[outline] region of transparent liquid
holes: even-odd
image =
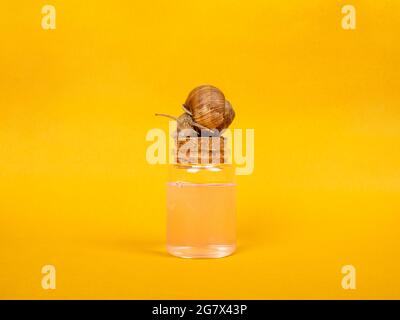
[[[203,184],[180,182],[172,182],[167,184],[167,249],[170,254],[185,258],[217,258],[226,256],[232,254],[236,248],[236,226],[235,185],[231,183],[225,183]]]

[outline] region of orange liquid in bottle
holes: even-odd
[[[171,182],[167,184],[167,249],[170,254],[185,258],[214,258],[223,257],[232,254],[236,248],[236,233],[235,184],[231,183],[199,183]]]

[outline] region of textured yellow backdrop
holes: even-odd
[[[350,0],[357,10],[357,30],[346,31],[341,28],[341,7],[349,2],[320,0],[268,1],[211,0],[127,1],[49,1],[57,8],[57,30],[46,31],[41,28],[41,7],[49,2],[32,0],[2,2],[0,35],[0,298],[378,298],[400,298],[400,234],[399,230],[400,192],[400,3],[396,1]],[[190,89],[202,83],[212,83],[223,90],[238,112],[233,128],[255,128],[255,170],[252,176],[239,177],[238,200],[239,250],[235,256],[218,260],[183,260],[168,256],[164,250],[166,166],[149,166],[145,158],[147,130],[154,127],[167,128],[167,121],[153,116],[154,112],[177,114]],[[47,292],[41,288],[41,266],[52,263],[57,269],[57,290]],[[347,292],[341,288],[341,266],[353,264],[357,270],[357,290]]]

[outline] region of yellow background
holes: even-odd
[[[46,31],[41,28],[41,8],[46,1],[2,1],[0,28],[0,298],[155,298],[247,298],[260,299],[301,298],[400,298],[400,217],[400,41],[400,1],[351,0],[357,11],[357,30],[347,32],[341,28],[341,7],[349,1],[306,0],[278,1],[201,0],[137,1],[49,1],[57,8],[57,30]],[[192,88],[205,82],[221,87],[238,113],[233,128],[255,128],[255,172],[250,176],[238,177],[238,221],[239,249],[233,257],[216,260],[184,260],[168,256],[164,250],[166,166],[151,166],[146,161],[146,132],[153,127],[168,129],[168,121],[152,116],[156,112],[179,114],[181,105]],[[47,292],[41,288],[41,267],[47,263],[57,267],[57,290]],[[357,290],[347,291],[341,288],[341,266],[353,264],[357,271]]]

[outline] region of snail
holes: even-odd
[[[230,103],[219,89],[210,85],[202,85],[192,90],[187,97],[185,104],[182,106],[184,113],[177,117],[161,113],[156,113],[155,116],[161,116],[170,118],[177,122],[177,129],[172,136],[175,140],[176,146],[176,158],[178,163],[208,163],[216,161],[215,163],[225,163],[225,144],[226,138],[221,133],[230,126],[235,117],[235,113]],[[199,154],[192,157],[188,152],[193,149],[198,150]],[[219,139],[219,144],[214,142]],[[186,145],[189,144],[190,148]]]

